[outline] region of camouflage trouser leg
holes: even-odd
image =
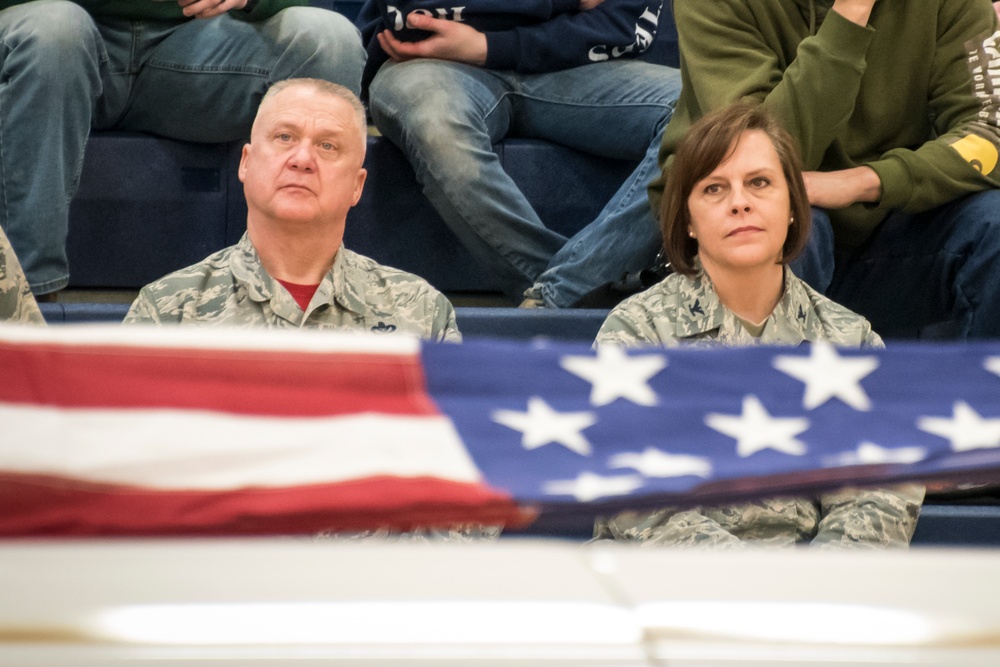
[[[669,508],[650,513],[646,512],[623,512],[610,519],[598,519],[595,528],[595,538],[639,542],[644,545],[692,547],[702,547],[716,549],[735,549],[744,548],[745,544],[712,519],[701,514],[697,509],[678,511]]]

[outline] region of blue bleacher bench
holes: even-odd
[[[170,272],[199,261],[214,251],[235,243],[246,229],[246,205],[236,173],[242,144],[195,144],[124,132],[98,132],[90,136],[78,192],[70,207],[70,227],[67,245],[71,288],[136,289]],[[381,137],[369,137],[366,164],[368,176],[362,199],[348,216],[344,245],[387,265],[416,273],[445,293],[498,292],[492,276],[471,257],[425,199],[405,158],[393,144]],[[600,159],[560,146],[530,139],[508,139],[494,147],[501,161],[547,225],[568,236],[593,219],[633,168],[633,163]]]
[[[593,341],[608,311],[578,309],[564,310],[530,309],[479,307],[458,307],[456,313],[459,328],[467,338],[499,338],[513,340],[528,340],[540,338],[568,341]],[[120,323],[128,311],[129,303],[98,303],[83,301],[79,302],[59,302],[38,304],[48,324],[95,323]]]

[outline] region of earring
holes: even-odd
[[[689,230],[688,234],[690,238],[694,239],[695,238],[695,234],[693,231]]]
[[[795,220],[794,216],[790,216],[789,225],[790,225],[794,224],[794,220]]]

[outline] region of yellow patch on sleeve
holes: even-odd
[[[972,134],[957,140],[950,145],[965,160],[984,175],[990,174],[996,166],[1000,156],[996,146],[985,138]]]

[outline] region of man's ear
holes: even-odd
[[[248,143],[242,147],[241,157],[238,169],[238,177],[241,183],[245,183],[245,177],[247,169],[248,153],[251,145]]]
[[[358,203],[362,194],[367,175],[367,170],[363,168],[358,170],[356,184],[353,198],[352,207]]]

